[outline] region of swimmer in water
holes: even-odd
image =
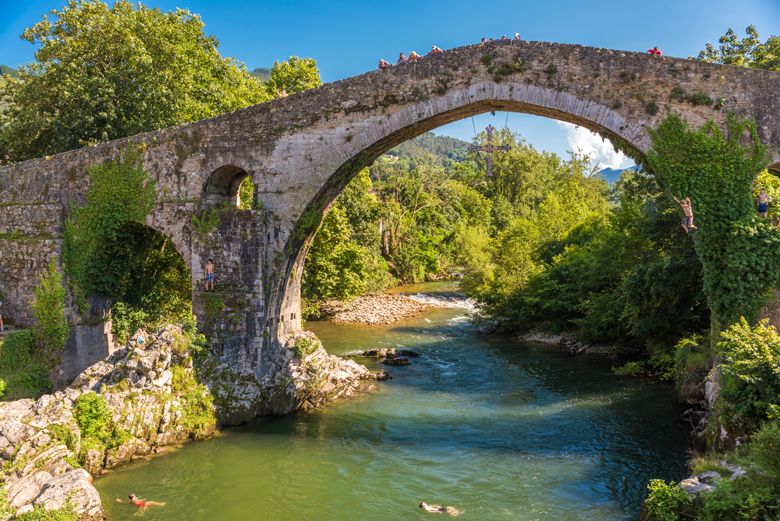
[[[418,506],[427,512],[434,513],[446,513],[453,517],[459,516],[461,512],[454,507],[448,506],[444,506],[433,504],[428,504],[422,501]]]
[[[163,506],[166,504],[163,502],[159,502],[144,500],[139,499],[134,493],[130,493],[128,497],[130,502],[135,506],[140,509],[144,509],[150,506]]]

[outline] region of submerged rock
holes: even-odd
[[[409,365],[410,363],[409,359],[404,357],[395,357],[393,358],[388,358],[384,359],[381,363],[388,365],[395,366],[402,366]]]

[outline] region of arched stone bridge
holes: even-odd
[[[769,145],[772,163],[780,163],[780,74],[637,53],[550,43],[500,41],[455,49],[408,64],[327,84],[317,89],[206,120],[0,168],[0,289],[5,295],[4,315],[21,324],[29,323],[32,290],[50,257],[60,254],[62,225],[72,206],[83,202],[88,185],[87,167],[120,156],[131,143],[145,143],[144,165],[159,187],[158,200],[146,224],[170,237],[192,270],[194,307],[209,334],[217,359],[233,369],[268,381],[286,360],[281,347],[288,335],[300,330],[299,290],[304,254],[324,210],[354,174],[395,145],[448,122],[493,110],[515,111],[554,118],[587,127],[640,156],[650,145],[648,131],[668,114],[679,113],[695,127],[710,119],[723,124],[729,112],[756,119],[761,138]],[[249,174],[256,186],[256,211],[221,210],[220,225],[206,234],[193,233],[192,218],[209,208],[235,200],[239,183]],[[104,328],[79,327],[68,347],[69,374],[105,354]],[[217,285],[224,307],[206,306],[200,290],[206,258],[213,257],[218,271]]]

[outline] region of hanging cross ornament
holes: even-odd
[[[510,145],[493,145],[493,135],[495,128],[490,124],[486,129],[487,137],[486,144],[481,146],[472,144],[471,149],[477,152],[483,152],[487,154],[485,159],[486,165],[486,177],[490,177],[492,173],[493,154],[497,151],[510,151]]]

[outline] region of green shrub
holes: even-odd
[[[52,387],[48,372],[37,355],[32,332],[27,329],[10,334],[0,345],[0,377],[5,383],[5,391],[2,396],[6,400],[14,400],[31,397],[36,398],[50,391]]]
[[[70,428],[62,424],[53,424],[47,427],[52,436],[63,444],[71,451],[75,450],[77,445],[78,437]]]
[[[768,325],[768,321],[764,320],[752,327],[742,318],[738,322],[722,333],[717,348],[722,360],[720,364],[722,382],[716,409],[722,422],[728,426],[749,434],[756,431],[768,417],[772,406],[780,405],[780,337],[774,327]]]
[[[0,398],[1,400],[3,396],[7,387],[7,385],[4,379],[0,378]]]
[[[17,516],[15,518],[16,521],[78,521],[78,514],[70,507],[53,510],[48,510],[37,504],[33,510]]]
[[[619,367],[612,368],[612,373],[616,375],[623,376],[642,376],[646,374],[646,369],[644,363],[639,361],[630,361]]]
[[[311,354],[318,348],[317,344],[309,338],[305,336],[300,336],[296,338],[292,349],[296,356],[297,357],[302,359]]]
[[[192,220],[191,219],[193,233],[201,239],[202,239],[221,224],[221,219],[219,214],[219,210],[215,208],[216,209],[206,210],[200,215],[193,215]]]
[[[685,518],[693,509],[693,501],[689,495],[676,483],[668,483],[662,480],[650,480],[648,487],[648,496],[644,504],[648,520],[655,521],[677,521]]]
[[[682,402],[692,404],[699,403],[703,390],[703,383],[709,371],[709,357],[706,338],[702,335],[693,335],[680,340],[675,347],[673,372],[675,384],[678,395]]]
[[[82,438],[94,438],[102,442],[108,439],[112,430],[112,417],[110,409],[102,396],[94,392],[88,392],[80,396],[74,403],[74,417],[81,432]]]
[[[46,272],[41,276],[40,283],[34,290],[35,297],[31,305],[35,320],[32,330],[40,361],[48,367],[53,367],[58,363],[69,336],[70,330],[65,313],[65,290],[63,286],[63,278],[57,267],[56,262],[52,259],[48,265]]]
[[[6,492],[1,483],[0,486],[0,519],[6,519],[10,518],[13,513],[13,510],[9,504]]]
[[[172,371],[172,392],[180,398],[182,404],[181,413],[182,411],[181,423],[193,437],[198,438],[208,435],[216,428],[216,421],[212,396],[206,387],[196,381],[192,371],[182,366],[173,366]]]
[[[734,479],[733,481],[725,480],[720,483],[714,491],[704,496],[701,507],[695,519],[702,521],[725,521],[729,520],[742,521],[773,521],[780,518],[780,493],[777,484],[755,477]]]
[[[775,420],[764,425],[758,432],[751,441],[749,446],[751,459],[765,472],[778,483],[778,487],[780,490],[780,420]]]

